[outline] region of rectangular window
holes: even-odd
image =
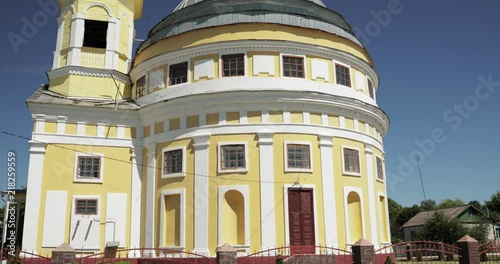
[[[77,199],[75,202],[76,207],[75,208],[75,214],[86,215],[97,215],[97,205],[98,201],[95,199]]]
[[[182,173],[183,171],[183,153],[182,149],[180,149],[176,150],[166,151],[164,154],[164,168],[163,172],[166,176],[167,174]]]
[[[169,75],[169,85],[174,85],[178,84],[185,83],[187,82],[188,72],[188,64],[189,63],[186,62],[177,64],[170,66]]]
[[[374,95],[373,84],[371,81],[372,80],[368,80],[368,84],[369,94],[372,99],[374,99]]]
[[[221,158],[221,168],[224,169],[244,169],[246,168],[245,161],[245,145],[241,144],[237,144],[239,145],[227,145],[221,146],[221,154],[220,152]]]
[[[287,159],[288,157],[287,164],[288,168],[292,168],[309,169],[311,168],[310,157],[310,145],[288,144],[287,147]]]
[[[344,148],[344,171],[347,172],[356,173],[360,173],[359,150]]]
[[[284,76],[291,77],[305,78],[304,77],[304,69],[303,58],[299,57],[283,57],[283,72]]]
[[[143,76],[137,80],[136,83],[136,99],[140,98],[145,95],[146,87],[146,76]]]
[[[235,76],[243,76],[245,75],[244,64],[244,54],[234,54],[232,55],[226,55],[222,56],[223,68],[223,75],[224,77]]]
[[[85,24],[83,46],[86,47],[97,48],[101,48],[105,49],[107,46],[107,36],[108,22],[103,21],[89,20],[85,20]]]
[[[377,173],[378,179],[382,180],[384,179],[383,164],[382,159],[378,157],[376,158],[377,164]]]
[[[337,84],[343,85],[346,86],[351,87],[350,70],[349,68],[338,64],[335,65],[336,69],[336,80]]]
[[[496,238],[499,239],[500,239],[500,228],[496,228]]]
[[[101,157],[97,156],[79,156],[78,159],[78,167],[77,178],[92,179],[99,179],[100,177]]]

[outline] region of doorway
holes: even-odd
[[[313,194],[313,189],[288,189],[289,224],[290,244],[291,255],[300,254],[315,254],[315,236]]]

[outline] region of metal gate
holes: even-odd
[[[376,264],[408,263],[419,263],[423,262],[442,263],[459,263],[460,254],[457,246],[446,244],[440,242],[422,241],[413,241],[409,242],[406,242],[395,244],[379,249],[375,251]]]

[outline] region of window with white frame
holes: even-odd
[[[223,67],[222,74],[223,72],[223,77],[238,76],[244,76],[245,74],[244,59],[244,54],[232,54],[230,55],[224,55],[220,58],[222,58]]]
[[[98,200],[96,199],[76,199],[75,202],[75,214],[82,215],[97,215],[98,209]]]
[[[220,145],[220,168],[223,170],[233,170],[246,169],[246,150],[244,144],[230,144],[226,145]]]
[[[283,75],[287,77],[292,77],[303,78],[305,77],[304,72],[304,60],[302,57],[288,56],[284,56],[282,57],[283,69]]]
[[[184,62],[182,63],[175,64],[170,66],[169,71],[169,85],[174,85],[178,84],[185,83],[187,82],[188,72],[188,62]]]
[[[77,178],[84,179],[99,179],[101,174],[101,157],[99,156],[78,156],[78,161]]]
[[[335,64],[336,72],[336,83],[342,85],[346,86],[351,87],[351,82],[350,69],[347,67],[339,64]]]
[[[384,179],[383,162],[381,158],[379,157],[376,158],[377,168],[377,177],[379,180],[383,180]]]
[[[146,76],[143,76],[137,80],[136,83],[136,99],[138,99],[142,97],[146,94]]]
[[[167,176],[172,176],[182,174],[183,176],[184,172],[184,150],[183,148],[179,148],[177,149],[167,149],[163,151],[163,175]]]
[[[287,155],[286,159],[287,169],[304,169],[308,170],[311,169],[311,150],[310,145],[305,144],[301,144],[288,143],[286,146],[286,155]]]
[[[360,172],[360,166],[359,151],[354,149],[347,148],[343,148],[344,168],[344,172],[349,173],[359,174]]]
[[[373,100],[374,98],[374,93],[373,84],[371,80],[369,78],[368,81],[368,85],[369,95]]]

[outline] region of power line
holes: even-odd
[[[10,136],[19,138],[24,140],[31,141],[52,146],[58,148],[70,151],[77,153],[82,153],[88,155],[95,155],[95,154],[67,147],[61,144],[53,143],[49,143],[30,138],[12,133],[1,130],[0,129],[0,133]],[[289,184],[290,182],[267,181],[253,180],[238,179],[234,178],[217,176],[206,175],[194,173],[184,172],[185,174],[190,175],[197,177],[201,177],[217,179],[222,180],[228,180],[241,182],[258,183],[264,183],[285,184]],[[134,165],[134,163],[126,160],[119,159],[105,156],[102,158],[109,160],[118,162],[130,165]],[[137,165],[143,168],[161,169],[161,167],[151,166],[140,163],[135,163]]]

